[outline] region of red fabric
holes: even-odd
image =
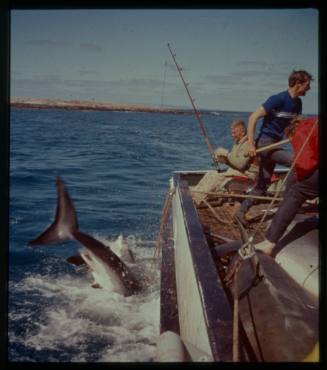
[[[280,176],[274,173],[273,173],[270,180],[271,183],[278,181],[280,178]]]
[[[242,181],[240,182],[244,181],[248,181],[250,179],[246,176],[233,176],[233,180]]]
[[[311,131],[313,125],[316,125],[308,141],[304,147],[302,152],[299,156],[295,164],[295,169],[297,180],[301,181],[311,175],[319,166],[318,138],[318,124],[316,124],[318,117],[312,117],[301,122],[297,128],[295,133],[291,141],[294,149],[294,157],[296,158],[304,143]]]

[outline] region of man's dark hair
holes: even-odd
[[[289,87],[293,87],[296,83],[302,83],[306,81],[307,80],[312,81],[313,79],[312,75],[307,72],[308,71],[302,70],[298,70],[300,71],[293,71],[290,75],[288,81]]]

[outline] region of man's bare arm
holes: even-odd
[[[257,110],[250,115],[248,122],[248,129],[249,149],[249,155],[250,157],[254,157],[256,155],[256,151],[254,139],[256,125],[259,119],[267,115],[267,114],[263,106],[260,106]]]

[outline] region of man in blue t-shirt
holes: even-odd
[[[256,149],[279,141],[283,139],[285,129],[296,116],[302,113],[302,102],[299,96],[305,96],[306,92],[310,89],[310,83],[313,78],[309,73],[303,70],[293,71],[289,77],[288,82],[288,90],[279,93],[270,97],[254,112],[250,116],[248,122],[249,156],[253,157],[256,156]],[[290,167],[292,163],[293,157],[290,152],[281,147],[276,148],[268,151],[264,151],[259,154],[261,160],[258,179],[256,186],[249,194],[256,195],[260,195],[264,194],[268,186],[276,164]],[[246,213],[255,202],[249,198],[244,201],[236,215],[244,225],[247,223],[245,216]],[[261,128],[255,146],[254,136],[257,123],[263,117],[263,123]]]

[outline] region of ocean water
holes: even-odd
[[[169,180],[174,170],[195,170],[212,168],[210,156],[194,115],[153,114],[149,113],[40,110],[12,109],[10,124],[10,183],[9,308],[8,315],[9,361],[28,362],[124,362],[153,361],[156,351],[156,342],[159,331],[160,265],[153,258],[164,198],[169,188]],[[77,242],[71,241],[56,245],[31,248],[26,243],[41,233],[53,221],[56,205],[55,176],[61,176],[64,180],[76,207],[80,229],[115,249],[120,247],[123,238],[136,256],[136,263],[132,267],[139,278],[150,282],[140,294],[128,297],[124,297],[107,289],[93,289],[91,273],[86,268],[73,266],[65,261],[69,256],[77,254],[81,247]],[[232,146],[229,124],[235,118],[247,119],[248,113],[226,112],[219,115],[207,115],[203,118],[214,146]]]

